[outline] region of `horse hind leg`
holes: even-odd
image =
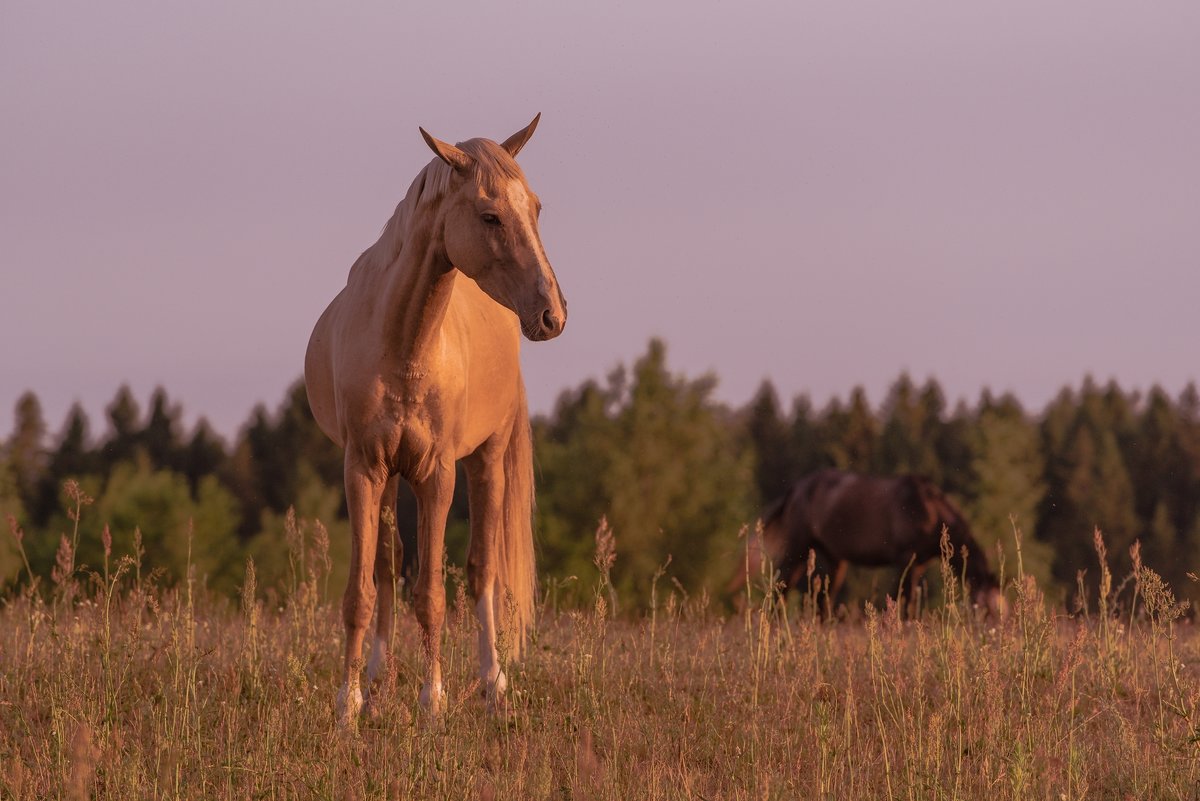
[[[826,605],[825,614],[832,620],[837,604],[838,598],[844,586],[848,570],[849,563],[848,560],[843,559],[837,561],[833,577],[832,577],[829,588],[826,594]]]
[[[476,613],[480,625],[479,636],[480,679],[485,697],[491,705],[497,704],[507,689],[507,679],[501,667],[497,641],[497,630],[503,607],[498,577],[497,561],[504,510],[503,506],[505,479],[503,464],[496,454],[488,454],[486,444],[484,450],[467,461],[469,492],[471,535],[467,564],[469,588],[475,601]]]
[[[368,687],[372,696],[377,693],[388,668],[394,625],[394,609],[398,565],[396,521],[394,517],[399,478],[394,475],[387,483],[380,502],[380,518],[374,568],[374,574],[377,596],[376,633],[367,666]]]

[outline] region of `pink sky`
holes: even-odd
[[[542,0],[510,10],[497,4],[5,3],[0,19],[0,436],[21,391],[36,390],[53,431],[77,398],[103,433],[102,408],[125,381],[144,403],[155,384],[230,435],[259,400],[273,408],[298,376],[310,328],[429,155],[416,126],[450,142],[479,135],[504,138],[542,111],[542,125],[520,159],[544,203],[542,235],[571,307],[565,336],[523,350],[534,410],[548,410],[559,391],[640,355],[653,334],[667,339],[672,367],[689,374],[716,371],[721,399],[741,405],[767,376],[786,398],[805,390],[819,403],[862,383],[876,402],[901,370],[938,377],[950,396],[974,399],[983,386],[1013,391],[1034,409],[1088,372],[1135,388],[1161,382],[1172,394],[1200,376],[1200,3],[1004,2],[569,3]]]

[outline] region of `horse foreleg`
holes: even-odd
[[[420,694],[420,703],[429,713],[437,715],[445,704],[440,661],[441,635],[445,612],[445,589],[443,575],[443,565],[445,526],[452,497],[455,477],[453,462],[437,465],[430,477],[413,486],[418,506],[418,535],[419,571],[413,595],[414,609],[423,633],[423,643],[427,664],[427,677]]]
[[[380,499],[387,480],[346,461],[345,476],[347,503],[351,526],[351,555],[347,585],[343,598],[343,615],[346,633],[343,682],[337,698],[336,711],[340,723],[344,726],[353,726],[363,702],[360,682],[362,644],[373,610],[375,599],[375,586],[371,574],[376,551]]]
[[[827,596],[828,610],[831,618],[837,603],[837,599],[845,582],[849,564],[848,560],[843,559],[837,562],[835,570]]]
[[[393,631],[395,584],[398,567],[396,549],[396,533],[392,527],[383,523],[382,518],[384,511],[390,508],[394,515],[399,478],[394,476],[387,483],[380,502],[380,520],[374,566],[374,573],[377,601],[376,634],[367,667],[367,678],[371,693],[375,693],[388,665]]]
[[[503,599],[498,597],[497,554],[503,524],[503,504],[505,481],[501,451],[492,458],[484,451],[466,463],[468,470],[471,537],[467,563],[468,579],[480,626],[479,639],[480,679],[489,703],[495,704],[505,693],[507,680],[501,668],[497,645],[497,625]]]
[[[918,594],[921,589],[921,583],[928,566],[928,562],[923,562],[914,564],[909,574],[908,601],[907,605],[909,617],[915,617],[919,609],[920,600]]]

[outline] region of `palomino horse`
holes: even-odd
[[[764,512],[762,535],[748,540],[751,559],[758,559],[763,550],[778,571],[784,594],[806,577],[809,552],[836,566],[827,597],[834,600],[843,586],[848,565],[909,567],[909,598],[915,592],[930,560],[940,555],[942,529],[946,529],[952,549],[951,566],[964,574],[974,593],[974,600],[994,612],[1002,611],[1002,597],[994,574],[963,516],[938,487],[925,478],[909,475],[894,477],[867,476],[838,470],[821,470],[798,481],[787,495],[774,503]],[[746,580],[744,567],[729,584],[729,591],[736,591]],[[967,551],[964,568],[962,551]]]
[[[344,449],[344,478],[352,535],[350,571],[342,606],[346,633],[343,683],[336,702],[340,722],[352,725],[363,703],[359,675],[363,642],[378,594],[377,626],[367,677],[375,682],[387,664],[393,611],[394,540],[380,524],[381,509],[395,506],[399,477],[411,483],[418,506],[419,575],[412,594],[421,629],[428,672],[419,697],[423,707],[436,714],[444,702],[440,661],[440,637],[445,607],[443,564],[445,526],[455,478],[455,461],[463,459],[469,483],[471,541],[468,554],[468,580],[480,626],[480,677],[489,700],[495,701],[507,687],[496,644],[497,628],[508,625],[517,654],[533,614],[535,583],[532,532],[533,477],[531,433],[519,360],[520,334],[536,342],[559,336],[566,322],[566,304],[540,239],[537,222],[541,204],[514,159],[533,133],[540,116],[501,144],[476,138],[452,146],[420,131],[436,157],[417,176],[378,239],[352,266],[347,283],[316,323],[306,354],[305,379],[312,412],[323,431]]]

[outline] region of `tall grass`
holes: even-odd
[[[416,706],[422,670],[417,627],[401,609],[392,668],[356,734],[340,733],[331,712],[339,678],[340,612],[320,591],[329,571],[325,530],[291,516],[287,524],[293,564],[286,585],[264,602],[250,562],[240,604],[208,595],[192,572],[180,586],[162,587],[135,551],[83,570],[74,563],[75,542],[64,536],[60,567],[48,587],[31,580],[0,608],[0,798],[663,799],[1194,799],[1200,796],[1200,643],[1167,586],[1134,555],[1135,608],[1117,608],[1099,537],[1100,580],[1090,590],[1097,603],[1072,616],[1047,607],[1035,582],[1019,569],[1008,583],[1011,610],[1003,620],[984,617],[961,590],[946,592],[947,602],[910,619],[895,602],[848,622],[832,623],[817,581],[799,605],[782,603],[766,565],[740,612],[729,618],[704,596],[689,597],[660,570],[654,579],[652,611],[643,616],[620,615],[608,572],[620,555],[619,533],[603,525],[598,533],[593,602],[588,609],[544,611],[525,661],[511,668],[512,688],[504,706],[490,713],[475,679],[475,622],[459,571],[449,571],[452,602],[443,648],[449,702],[444,718],[431,722]],[[945,564],[948,587],[958,580]]]

